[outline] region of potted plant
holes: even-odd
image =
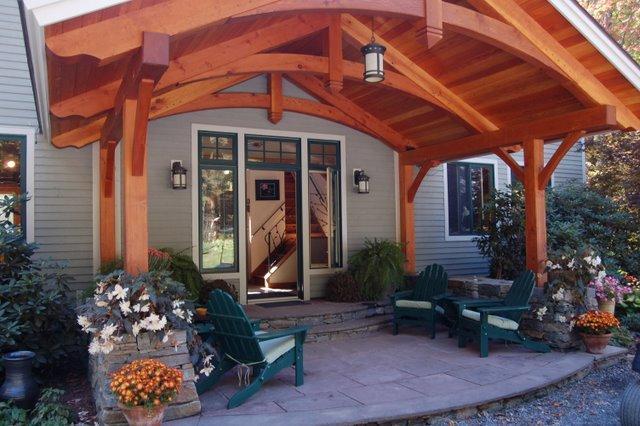
[[[181,370],[168,367],[159,361],[152,359],[140,359],[125,365],[111,375],[110,389],[116,397],[119,405],[129,425],[134,426],[154,426],[161,425],[166,406],[171,402],[181,389],[183,377]]]
[[[619,328],[620,324],[618,319],[610,312],[591,310],[579,316],[575,323],[575,328],[579,331],[585,345],[587,352],[595,354],[601,354],[603,353],[611,338],[613,330]]]
[[[595,293],[598,304],[599,310],[613,314],[615,310],[616,302],[622,302],[624,296],[632,292],[632,288],[626,285],[621,284],[620,280],[614,276],[602,273],[588,284],[589,286],[595,289]]]
[[[361,295],[363,299],[375,302],[381,299],[391,290],[404,281],[404,269],[405,257],[403,253],[403,245],[389,240],[370,240],[365,238],[363,248],[354,254],[349,260],[349,268],[352,272],[356,282],[360,289]]]

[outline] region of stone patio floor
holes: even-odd
[[[216,386],[201,396],[202,415],[166,423],[171,426],[186,425],[310,425],[379,422],[416,418],[484,404],[529,393],[556,383],[594,365],[600,359],[623,354],[625,350],[609,347],[604,355],[596,356],[582,352],[537,354],[515,345],[492,344],[489,358],[478,357],[478,347],[472,344],[464,349],[457,348],[457,340],[448,338],[446,332],[439,332],[435,340],[429,339],[422,330],[408,328],[396,337],[388,331],[377,332],[367,337],[305,344],[305,385],[295,388],[293,369],[288,369],[263,385],[262,389],[243,405],[230,411],[225,408],[228,398],[238,390],[238,378],[232,371]]]

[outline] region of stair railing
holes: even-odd
[[[265,232],[267,223],[281,211],[284,213],[285,211],[285,202],[282,203],[282,204],[278,206],[270,216],[263,222],[261,226],[257,228],[257,230],[250,236],[254,237],[257,233],[261,231],[261,230]]]

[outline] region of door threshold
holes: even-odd
[[[300,301],[305,301],[296,296],[292,296],[290,297],[277,297],[265,298],[249,299],[247,300],[247,304],[254,304],[273,303],[277,302]]]

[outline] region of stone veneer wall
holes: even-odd
[[[566,292],[563,300],[552,303],[549,302],[542,288],[535,287],[530,301],[532,309],[524,313],[520,325],[520,330],[526,335],[536,340],[542,340],[554,348],[564,350],[579,349],[581,345],[581,340],[578,334],[572,331],[570,320],[580,313],[573,300],[570,292]],[[510,288],[513,281],[493,279],[482,277],[451,277],[449,281],[449,291],[457,296],[473,298],[503,298]],[[547,311],[541,320],[537,318],[536,313],[538,309],[547,306]],[[591,296],[589,302],[591,307],[594,303]]]
[[[113,351],[105,355],[91,356],[90,363],[90,376],[97,413],[97,420],[100,425],[126,425],[126,421],[121,411],[118,407],[117,402],[109,387],[109,375],[126,363],[143,358],[153,358],[171,367],[182,369],[184,379],[182,390],[167,408],[164,417],[165,421],[192,416],[201,412],[201,405],[195,387],[194,379],[195,375],[193,366],[190,359],[186,341],[186,333],[178,330],[173,336],[174,342],[163,343],[152,340],[148,334],[140,334],[136,340],[133,336],[125,336],[122,342],[118,343]],[[175,341],[177,346],[172,345]]]

